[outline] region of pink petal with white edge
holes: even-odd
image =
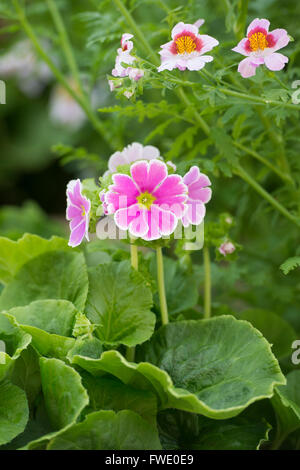
[[[81,221],[83,222],[74,229],[71,232],[70,238],[68,244],[69,246],[74,247],[79,246],[82,241],[84,237],[86,234],[86,225],[85,221]]]
[[[288,45],[290,39],[286,30],[284,29],[276,29],[272,31],[268,34],[274,39],[275,44],[271,49],[274,51],[276,51]]]
[[[190,200],[188,202],[188,208],[186,212],[182,218],[182,223],[185,228],[191,224],[194,225],[200,225],[202,222],[205,216],[206,212],[206,208],[204,204],[198,201],[194,201]]]
[[[200,201],[205,204],[209,202],[211,198],[212,194],[212,192],[210,188],[204,187],[199,183],[197,182],[192,184],[189,188],[189,199]]]
[[[114,184],[110,186],[109,187],[109,191],[111,191],[119,193],[125,195],[130,198],[131,197],[135,197],[137,196],[139,191],[137,187],[129,176],[125,174],[114,174],[112,178]]]
[[[171,211],[174,205],[173,211],[176,212],[177,217],[181,217],[184,211],[184,203],[187,199],[187,188],[183,182],[182,183],[182,178],[178,175],[169,175],[163,182],[153,193],[156,198],[155,205],[162,205],[169,208]]]
[[[199,28],[197,26],[190,24],[186,24],[182,22],[179,22],[172,30],[171,36],[172,34],[172,39],[174,39],[176,35],[182,33],[183,31],[187,31],[197,35],[198,31]]]
[[[177,226],[178,220],[173,213],[164,210],[156,205],[152,205],[150,211],[148,211],[148,220],[149,230],[147,234],[143,238],[146,240],[154,240],[159,238],[162,236],[168,236],[172,234],[175,230]]]
[[[258,27],[261,28],[265,29],[268,32],[270,24],[270,21],[266,19],[261,19],[257,18],[253,20],[248,27],[247,31],[247,35],[254,29]]]
[[[147,213],[147,210],[140,210],[139,215],[132,220],[129,225],[129,230],[130,234],[134,237],[138,237],[143,238],[147,233],[149,229]]]
[[[278,71],[283,69],[285,65],[289,60],[288,57],[287,57],[280,53],[273,53],[270,55],[265,57],[265,64],[268,69],[272,71]]]
[[[245,56],[249,56],[250,55],[250,51],[247,51],[246,45],[248,41],[248,39],[247,38],[243,38],[238,44],[237,46],[232,49],[232,50]]]
[[[114,219],[117,226],[118,227],[122,230],[127,230],[129,226],[130,223],[137,217],[139,217],[141,210],[138,204],[134,204],[130,206],[118,209],[114,216]]]
[[[69,205],[67,208],[66,216],[67,220],[69,220],[79,216],[81,216],[82,212],[82,208],[73,205]]]
[[[188,70],[193,71],[201,70],[206,64],[207,63],[213,61],[213,57],[211,56],[199,56],[197,57],[191,58],[186,61],[186,68],[187,66]]]
[[[253,64],[250,57],[246,57],[248,58],[242,60],[239,65],[238,67],[238,71],[241,75],[244,78],[248,78],[255,75],[257,66]]]
[[[202,42],[201,54],[203,54],[211,50],[219,44],[219,41],[212,37],[208,35],[200,35],[200,38]]]
[[[143,159],[143,145],[139,143],[135,142],[130,145],[129,145],[123,150],[123,154],[125,158],[125,159],[128,164],[134,162],[134,161]]]
[[[200,171],[198,167],[196,166],[192,166],[189,171],[184,175],[183,180],[184,184],[188,185],[187,186],[192,183],[198,179],[200,175]]]
[[[142,192],[148,191],[150,193],[167,177],[168,173],[167,168],[165,164],[159,160],[151,160],[149,161],[141,161],[136,163],[131,166],[131,174],[133,179],[140,190]]]

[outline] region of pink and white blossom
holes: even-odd
[[[121,151],[115,152],[109,159],[108,166],[109,172],[113,173],[118,171],[118,167],[130,164],[139,160],[148,160],[157,159],[161,156],[159,150],[155,147],[150,145],[144,146],[140,143],[134,142],[126,147]]]
[[[211,183],[209,179],[205,174],[201,173],[197,166],[193,166],[183,178],[183,183],[187,186],[188,190],[187,209],[182,219],[182,223],[184,227],[186,227],[191,224],[194,225],[199,225],[203,220],[205,216],[206,211],[205,204],[209,202],[211,198],[212,192],[209,187]]]
[[[236,250],[236,248],[232,242],[229,241],[225,241],[227,242],[222,243],[218,249],[220,253],[224,256],[228,256],[226,255],[231,254]]]
[[[162,50],[158,53],[161,55],[161,64],[158,68],[158,72],[165,70],[172,70],[176,68],[182,71],[187,69],[192,71],[202,69],[207,62],[211,62],[213,58],[211,55],[203,55],[212,49],[220,43],[213,37],[206,35],[201,35],[198,33],[199,27],[202,23],[203,20],[199,20],[194,24],[186,24],[182,22],[178,23],[172,30],[172,40],[169,42],[161,46]]]
[[[269,31],[270,22],[266,19],[259,19],[257,18],[252,21],[247,30],[247,37],[242,39],[239,43],[233,50],[247,57],[240,62],[238,69],[243,78],[248,78],[255,75],[257,67],[264,64],[270,71],[278,71],[283,69],[289,58],[276,51],[284,47],[289,43],[290,39],[285,29],[276,29],[270,32]]]
[[[89,224],[89,220],[91,207],[91,203],[89,199],[82,195],[82,185],[79,179],[68,182],[67,190],[67,204],[66,217],[69,222],[71,232],[69,242],[69,246],[74,247],[78,246],[82,241],[85,236],[88,241],[89,239],[88,232]]]
[[[109,187],[109,191],[105,195],[105,200],[108,205],[108,212],[114,215],[116,226],[122,230],[128,230],[131,236],[141,238],[148,241],[171,235],[175,231],[179,219],[181,219],[185,211],[185,204],[187,197],[187,188],[179,175],[168,175],[167,165],[159,160],[155,159],[149,161],[145,160],[139,161],[132,164],[130,170],[130,175],[122,174],[118,173],[113,175],[113,184]]]
[[[133,35],[128,33],[123,33],[121,40],[121,47],[117,51],[117,55],[114,68],[112,71],[112,75],[116,77],[124,77],[128,75],[127,68],[122,65],[123,63],[127,65],[131,64],[137,59],[129,53],[133,50],[133,43],[131,40],[133,37]]]

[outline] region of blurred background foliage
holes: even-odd
[[[57,79],[46,70],[31,47],[14,5],[26,6],[26,17],[53,62],[68,81],[70,72],[49,8],[49,2],[38,0],[18,1],[0,0],[0,78],[6,82],[6,105],[0,105],[0,202],[0,235],[16,239],[26,231],[44,236],[67,234],[67,228],[64,222],[66,182],[74,177],[98,177],[105,170],[108,158],[115,149],[121,149],[133,141],[155,145],[167,159],[173,159],[182,173],[192,164],[198,164],[212,179],[213,197],[207,209],[207,223],[216,221],[221,213],[229,213],[233,220],[230,238],[244,248],[232,262],[212,260],[213,314],[237,312],[250,308],[267,310],[283,317],[300,334],[300,274],[297,268],[285,277],[279,267],[288,258],[300,254],[298,225],[279,212],[244,180],[237,176],[237,162],[241,162],[255,181],[299,221],[300,146],[299,133],[299,111],[280,105],[268,106],[221,94],[225,82],[239,91],[284,104],[290,103],[293,81],[300,78],[299,3],[295,0],[245,0],[129,0],[124,3],[157,55],[160,45],[169,40],[171,28],[179,21],[193,23],[200,18],[206,18],[201,31],[217,38],[220,42],[214,63],[207,66],[211,77],[196,72],[157,74],[139,40],[134,41],[138,52],[150,74],[144,81],[143,94],[128,100],[110,92],[107,79],[114,65],[116,50],[123,32],[133,32],[112,0],[55,0],[65,22],[85,90],[91,98],[96,123],[84,118],[72,105],[71,97],[57,85]],[[246,26],[256,17],[267,18],[271,21],[271,29],[285,28],[294,39],[284,51],[291,59],[284,71],[275,74],[266,70],[258,70],[257,76],[248,80],[241,79],[236,70],[241,57],[230,50],[245,33]],[[176,79],[194,82],[189,91],[192,107],[182,106],[174,92]],[[209,138],[192,119],[195,108],[210,123],[211,133]],[[277,172],[272,171],[250,156],[244,149],[259,153],[274,166]],[[198,266],[197,273],[200,287],[203,283],[202,254],[197,252],[192,255]],[[69,113],[60,115],[57,108],[62,101]],[[233,146],[233,141],[243,145],[244,151]]]

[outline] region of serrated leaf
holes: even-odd
[[[287,259],[280,267],[280,268],[286,276],[290,271],[291,271],[297,268],[298,267],[300,267],[300,257],[298,256],[296,257],[292,257]]]

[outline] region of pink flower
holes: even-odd
[[[197,166],[193,166],[189,171],[183,178],[183,183],[187,186],[188,190],[187,210],[182,219],[182,224],[186,227],[191,224],[194,225],[198,225],[202,222],[206,212],[205,204],[211,199],[211,195],[212,193],[211,189],[207,187],[211,185],[209,178],[205,174],[201,173]]]
[[[161,160],[155,160],[147,161],[143,160],[133,164],[130,170],[131,176],[123,174],[113,174],[113,183],[104,197],[108,205],[109,212],[114,214],[114,219],[117,226],[122,230],[128,230],[133,237],[139,237],[145,240],[155,240],[164,236],[168,236],[175,231],[178,221],[182,216],[185,209],[186,193],[187,187],[183,184],[181,176],[177,175],[168,175],[167,166]]]
[[[123,66],[122,64],[130,65],[137,59],[129,53],[133,50],[133,42],[129,39],[133,38],[133,34],[123,33],[121,40],[121,48],[118,48],[117,55],[114,68],[112,71],[112,75],[116,77],[123,77],[128,76],[128,68]]]
[[[138,81],[144,76],[144,71],[141,69],[129,67],[127,70],[128,74],[128,75],[131,80]]]
[[[128,165],[139,160],[150,160],[159,158],[160,154],[159,150],[155,147],[150,145],[144,146],[142,144],[134,142],[126,147],[121,151],[115,152],[110,158],[108,163],[109,171],[112,173],[117,172],[119,166]]]
[[[236,249],[234,245],[231,242],[227,241],[222,244],[221,245],[218,249],[220,253],[224,256],[229,255],[227,254],[232,254],[235,250]]]
[[[280,53],[275,52],[286,46],[290,40],[286,30],[282,29],[276,29],[270,32],[269,31],[270,22],[266,19],[259,19],[257,18],[250,23],[247,32],[247,37],[241,40],[237,46],[232,50],[247,57],[240,62],[238,70],[244,79],[255,75],[257,66],[265,64],[268,69],[274,71],[278,71],[284,68],[285,64],[288,62],[288,58]]]
[[[203,55],[219,44],[219,42],[211,36],[198,34],[199,25],[202,20],[198,20],[194,25],[181,22],[174,27],[172,31],[172,41],[169,42],[161,46],[162,50],[159,52],[161,56],[161,65],[158,69],[159,72],[166,69],[171,70],[177,68],[182,71],[187,69],[192,71],[199,70],[204,67],[206,63],[212,61],[214,57],[207,55]]]
[[[74,247],[79,245],[82,241],[85,236],[88,241],[89,239],[88,235],[89,219],[89,215],[91,207],[91,203],[89,199],[82,195],[82,187],[80,179],[69,181],[67,188],[67,206],[66,217],[70,222],[70,227],[71,233],[68,245]]]

